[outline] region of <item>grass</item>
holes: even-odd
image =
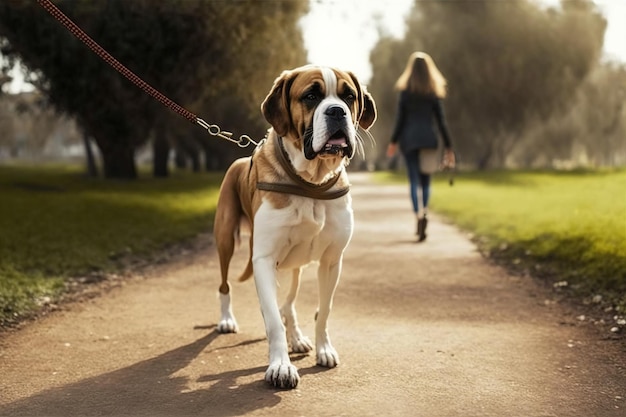
[[[109,181],[85,178],[77,167],[11,167],[0,167],[0,324],[8,324],[36,309],[39,301],[46,297],[54,298],[63,292],[67,279],[94,271],[112,272],[120,267],[119,259],[127,255],[148,256],[169,245],[192,237],[211,228],[221,175],[178,173],[167,179],[143,178],[137,181]]]
[[[600,298],[626,312],[626,171],[622,170],[602,171],[549,172],[517,172],[511,171],[464,173],[457,176],[454,186],[449,187],[443,175],[437,175],[433,186],[432,209],[446,216],[459,226],[475,234],[481,247],[493,257],[520,271],[545,279],[570,290],[573,295],[585,299]],[[405,180],[404,174],[380,174],[382,180]]]

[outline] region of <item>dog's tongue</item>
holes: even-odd
[[[345,135],[342,131],[338,131],[330,137],[326,143],[324,147],[325,152],[333,154],[337,154],[341,152],[345,149],[349,147],[347,139]]]
[[[346,145],[346,138],[342,136],[343,137],[333,138],[332,138],[327,141],[327,145],[338,146]]]

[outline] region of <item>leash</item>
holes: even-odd
[[[253,141],[248,135],[242,135],[238,138],[233,138],[233,132],[224,131],[217,125],[208,123],[164,95],[142,79],[112,56],[88,35],[49,0],[37,0],[40,5],[78,39],[82,42],[105,62],[138,87],[164,105],[192,123],[198,125],[207,130],[209,134],[234,143],[243,149],[251,144],[258,146],[258,142]]]

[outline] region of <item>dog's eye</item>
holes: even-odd
[[[322,100],[324,96],[322,86],[318,82],[314,82],[310,87],[303,91],[300,97],[301,102],[309,108],[313,108]]]
[[[346,93],[348,94],[344,94],[342,98],[348,105],[352,105],[355,101],[356,99],[355,95],[351,93]]]
[[[318,97],[317,94],[313,93],[314,92],[309,92],[303,96],[303,99],[304,101],[313,102],[317,101]]]

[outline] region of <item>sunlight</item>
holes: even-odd
[[[412,4],[412,0],[397,0],[384,2],[368,0],[322,0],[311,3],[310,12],[300,21],[310,63],[318,65],[329,65],[353,71],[357,76],[366,81],[372,77],[369,59],[369,53],[379,38],[379,29],[385,33],[398,38],[404,35],[405,27],[404,18]]]

